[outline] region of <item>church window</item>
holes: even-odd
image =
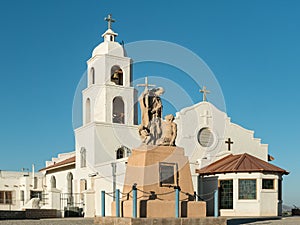
[[[73,175],[70,171],[67,175],[67,185],[68,193],[72,193],[72,187]]]
[[[35,198],[40,198],[38,199],[42,200],[42,192],[40,191],[30,191],[30,199]]]
[[[34,177],[34,182],[33,189],[37,189],[38,183],[38,178],[36,177]]]
[[[86,179],[81,179],[80,182],[80,192],[82,192],[86,190],[87,190],[87,183]]]
[[[20,193],[20,201],[23,201],[24,203],[25,199],[25,195],[24,190],[21,190]]]
[[[87,183],[86,179],[81,179],[80,182],[80,198],[83,202],[84,198],[84,196],[83,192],[87,190]]]
[[[211,130],[212,129],[207,128],[203,128],[199,131],[198,136],[198,140],[199,144],[203,147],[211,147],[213,145],[214,141],[214,139],[215,139],[213,134]]]
[[[95,84],[95,70],[93,66],[90,71],[90,77],[89,75],[90,78],[89,83],[91,84]]]
[[[129,157],[131,154],[132,153],[130,149],[129,148],[124,146],[124,147],[126,150],[126,157]]]
[[[89,97],[86,101],[86,113],[85,118],[86,116],[85,120],[86,118],[86,123],[92,122],[91,121],[91,105]]]
[[[256,198],[257,189],[256,186],[256,179],[239,179],[239,199],[242,200],[255,200]]]
[[[113,100],[113,111],[112,109],[113,113],[112,117],[113,123],[125,124],[124,103],[121,97],[115,97]]]
[[[81,148],[80,153],[80,167],[82,168],[86,167],[86,149],[85,148]]]
[[[111,69],[111,82],[115,83],[117,85],[123,85],[123,73],[122,69],[118,66],[113,66]]]
[[[274,189],[274,179],[263,179],[262,182],[262,189]]]
[[[220,209],[233,209],[233,180],[220,180]]]
[[[0,191],[0,204],[12,204],[12,191]]]
[[[56,188],[56,180],[55,176],[51,176],[50,182],[51,184],[51,188]]]
[[[122,147],[120,148],[116,151],[116,159],[121,159],[125,157],[125,152],[123,148]]]
[[[67,175],[67,204],[69,205],[73,205],[73,175],[70,171]]]

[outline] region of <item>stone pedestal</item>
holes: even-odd
[[[49,202],[49,208],[52,209],[61,210],[61,192],[60,190],[55,188],[51,188],[48,193],[50,194],[48,194]]]
[[[87,190],[83,192],[84,196],[84,202],[85,204],[84,209],[84,213],[85,217],[94,217],[95,213],[95,192],[96,191],[88,189],[90,190]]]
[[[124,184],[123,193],[129,193],[132,189],[132,187],[135,183],[138,190],[137,193],[137,216],[139,217],[156,218],[175,217],[175,187],[179,186],[181,190],[179,198],[181,203],[180,206],[180,215],[184,217],[206,217],[206,202],[194,202],[194,193],[188,157],[184,155],[184,149],[179,147],[163,146],[153,146],[145,145],[133,150],[131,155],[128,159]],[[122,217],[132,217],[132,192],[129,196],[123,197],[121,204]]]

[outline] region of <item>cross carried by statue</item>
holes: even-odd
[[[144,89],[145,92],[148,91],[148,87],[154,87],[157,85],[149,84],[148,82],[148,78],[146,75],[145,79],[145,83],[143,84],[137,84],[138,87],[145,87],[145,91]]]

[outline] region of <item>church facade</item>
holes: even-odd
[[[141,141],[138,132],[139,128],[137,124],[137,92],[133,86],[132,61],[126,54],[124,47],[115,41],[118,34],[111,29],[112,18],[108,17],[109,26],[106,32],[102,35],[103,41],[93,50],[91,58],[87,61],[87,86],[82,93],[83,125],[75,130],[75,151],[70,153],[62,154],[48,162],[41,172],[44,176],[45,187],[44,192],[49,195],[49,204],[44,208],[54,208],[65,211],[73,207],[82,210],[86,218],[101,214],[101,190],[112,193],[106,200],[106,214],[110,215],[111,203],[115,197],[113,193],[117,188],[122,190],[127,159],[132,149],[140,145]],[[213,198],[215,191],[219,190],[219,216],[274,216],[279,215],[282,202],[281,195],[281,180],[286,171],[277,169],[269,165],[268,145],[262,144],[260,139],[254,138],[254,132],[246,129],[232,122],[225,112],[220,111],[212,104],[206,101],[206,96],[201,103],[182,109],[176,113],[175,121],[178,131],[176,141],[176,145],[184,148],[189,158],[194,190],[202,200],[206,200],[208,209],[208,215],[213,215],[215,208]],[[246,167],[238,170],[218,170],[214,167],[214,171],[206,170],[211,165],[234,156],[240,156],[247,153],[251,159],[252,164],[242,164]],[[244,197],[246,192],[252,192],[251,199],[239,198],[239,194]],[[263,208],[268,207],[266,211],[258,211],[256,207]],[[256,171],[251,171],[251,166],[256,165]],[[269,187],[266,191],[263,187]]]

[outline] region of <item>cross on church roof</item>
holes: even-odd
[[[211,118],[213,117],[208,113],[210,112],[206,110],[204,114],[200,115],[200,117],[201,117],[205,120],[203,121],[204,125],[208,125],[210,117]]]
[[[207,101],[207,94],[210,94],[210,92],[211,91],[207,90],[206,86],[202,86],[204,87],[199,91],[202,93],[203,93],[203,101]]]
[[[115,23],[115,19],[112,18],[112,14],[109,14],[108,16],[103,19],[108,22],[108,29],[111,29],[111,26],[114,21]]]
[[[148,78],[146,75],[145,79],[145,83],[143,84],[137,84],[138,87],[145,87],[145,91],[148,91],[148,87],[154,87],[157,85],[149,84],[148,82]]]
[[[235,143],[230,139],[232,138],[228,138],[228,140],[224,142],[227,144],[228,144],[228,150],[231,151],[231,145]]]

